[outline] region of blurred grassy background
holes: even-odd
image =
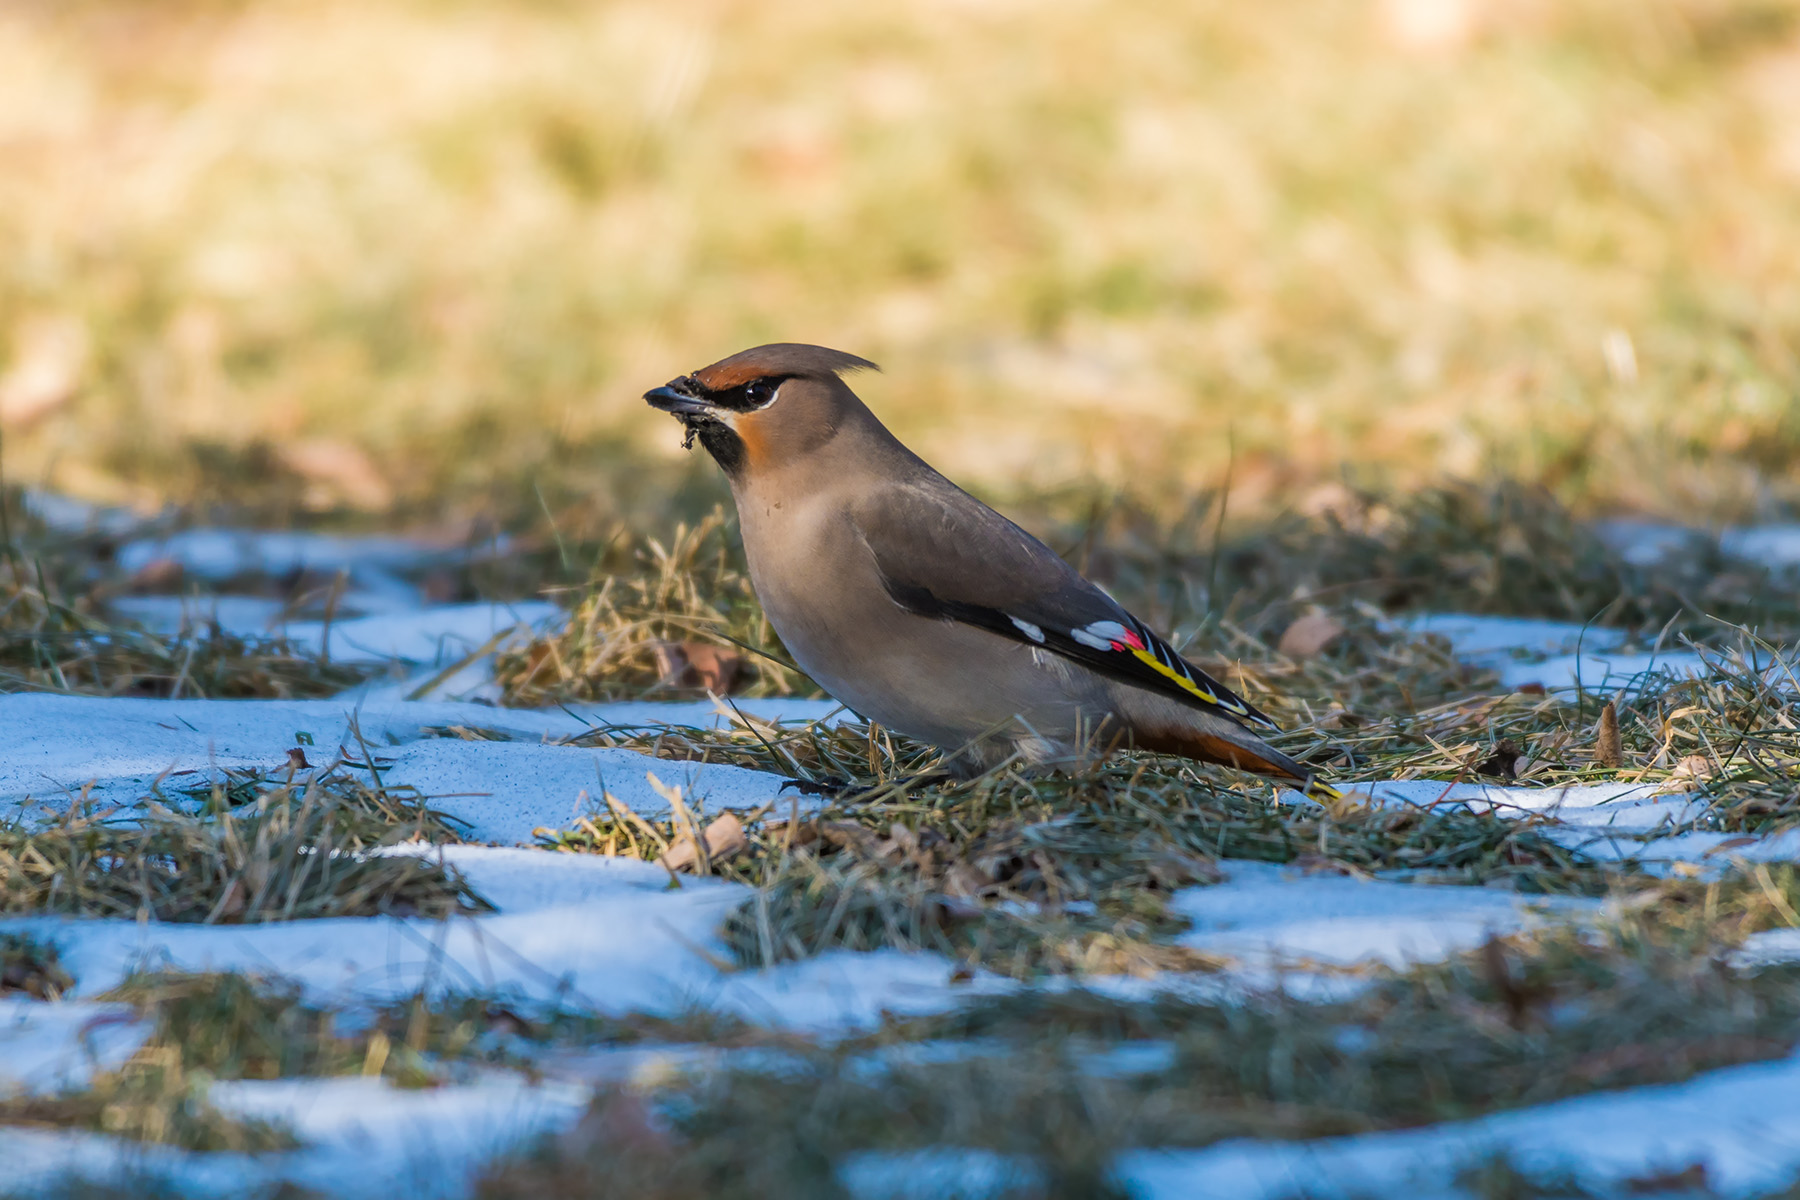
[[[1183,507],[1231,473],[1234,514],[1328,504],[1340,479],[1401,488],[1448,475],[1540,481],[1580,511],[1631,510],[1718,521],[1787,511],[1800,496],[1800,8],[1797,0],[1112,0],[910,0],[877,6],[798,0],[589,3],[578,0],[15,0],[0,9],[0,412],[7,479],[135,505],[232,503],[277,519],[362,511],[389,522],[540,519],[540,502],[626,515],[719,488],[708,463],[683,460],[675,427],[640,404],[644,388],[760,340],[815,340],[876,358],[889,371],[858,386],[899,433],[959,480],[1005,500],[1119,489],[1153,509]]]

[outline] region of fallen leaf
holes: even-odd
[[[687,689],[702,689],[717,695],[730,694],[742,673],[745,662],[744,656],[738,652],[707,643],[694,641],[673,642],[657,640],[651,647],[662,683],[671,687]]]
[[[391,507],[394,498],[392,487],[367,453],[353,443],[332,439],[309,439],[281,444],[277,449],[283,465],[309,483],[308,501],[315,507],[329,507],[342,500],[362,509],[381,510]]]
[[[1596,727],[1594,757],[1596,765],[1611,769],[1622,767],[1622,749],[1615,702],[1608,700],[1601,711]]]
[[[146,563],[132,575],[127,585],[130,591],[140,594],[151,594],[177,592],[181,590],[185,573],[183,565],[179,560],[165,557],[153,559]]]
[[[1492,755],[1477,765],[1474,769],[1478,775],[1510,781],[1517,778],[1524,755],[1518,745],[1510,739],[1502,739]]]
[[[1291,658],[1300,659],[1315,657],[1346,632],[1343,624],[1324,612],[1311,612],[1298,618],[1289,625],[1279,640],[1278,651]]]
[[[1678,761],[1669,777],[1670,781],[1681,780],[1701,781],[1714,776],[1718,770],[1712,759],[1702,755],[1687,755]]]
[[[715,863],[722,861],[741,851],[747,845],[743,825],[735,814],[727,812],[706,826],[703,836],[709,861]],[[683,837],[656,861],[671,872],[693,867],[699,859],[692,838]]]

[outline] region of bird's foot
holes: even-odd
[[[860,785],[844,779],[828,778],[820,780],[788,779],[783,782],[777,792],[784,792],[791,788],[802,795],[817,796],[840,802],[854,802],[866,799],[878,794],[890,794],[910,790],[916,787],[947,782],[955,778],[949,772],[929,771],[907,776],[898,777],[876,784]]]
[[[836,798],[855,787],[850,781],[832,778],[820,780],[790,778],[783,781],[778,790],[778,795],[791,789],[802,795]]]

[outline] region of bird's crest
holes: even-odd
[[[695,372],[693,378],[709,391],[724,391],[741,386],[753,380],[772,376],[826,378],[857,370],[880,370],[877,364],[852,354],[820,346],[798,343],[773,343],[741,351]]]

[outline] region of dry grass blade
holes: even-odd
[[[601,574],[561,632],[500,653],[495,670],[511,704],[534,705],[559,700],[583,701],[628,696],[696,696],[702,675],[687,669],[689,663],[715,651],[709,661],[732,655],[731,681],[748,695],[782,695],[811,689],[803,676],[773,654],[776,641],[756,600],[731,533],[734,522],[719,508],[696,525],[680,525],[666,543],[654,537],[638,537],[631,570]],[[679,670],[671,667],[670,646],[685,646]]]

